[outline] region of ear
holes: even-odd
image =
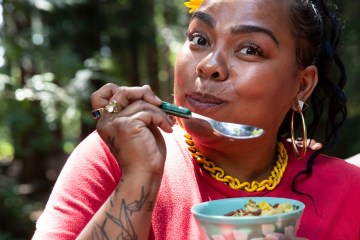
[[[297,105],[299,100],[303,101],[304,102],[310,97],[318,82],[318,70],[316,66],[314,65],[310,65],[304,69],[299,72],[299,83],[300,81],[299,89],[296,95],[296,99],[294,99],[294,102],[291,109],[295,110],[297,109]]]

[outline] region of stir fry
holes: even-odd
[[[288,204],[290,203],[281,203],[272,205],[263,200],[260,204],[250,199],[245,205],[244,208],[239,209],[223,214],[226,216],[266,216],[284,213],[293,211],[299,208],[297,207],[299,206]]]

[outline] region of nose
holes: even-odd
[[[217,53],[211,52],[203,59],[199,63],[196,70],[199,77],[206,79],[209,79],[223,81],[227,79],[228,77],[228,70],[224,60],[220,53]]]

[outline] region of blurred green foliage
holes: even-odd
[[[348,118],[343,127],[342,126],[341,138],[336,147],[328,152],[329,154],[343,158],[346,158],[354,155],[360,152],[360,104],[359,106],[360,98],[358,92],[360,88],[360,27],[359,23],[360,19],[359,11],[360,7],[360,1],[348,1],[334,0],[333,2],[337,4],[342,17],[344,21],[343,38],[341,44],[342,48],[342,52],[341,56],[346,68],[348,80],[345,88],[345,92],[348,98]]]
[[[0,207],[1,211],[0,218],[0,240],[30,239],[33,228],[33,223],[31,220],[31,213],[32,207],[31,202],[18,193],[16,189],[17,186],[15,181],[11,179],[3,177],[0,177],[1,182],[0,187]]]
[[[34,228],[34,222],[29,220],[31,213],[39,203],[43,204],[67,156],[81,139],[95,129],[95,122],[92,118],[89,97],[91,93],[107,82],[112,82],[125,85],[137,85],[148,84],[163,98],[169,100],[172,90],[172,71],[174,57],[185,35],[184,26],[188,18],[186,11],[182,6],[182,2],[159,0],[139,0],[135,2],[127,0],[24,0],[20,1],[2,0],[0,4],[0,134],[0,176],[10,177],[12,181],[0,186],[0,203],[7,205],[1,207],[2,211],[0,221],[0,239],[28,239]],[[28,190],[20,194],[16,189],[25,184]]]
[[[108,82],[126,85],[138,85],[149,84],[156,93],[165,100],[171,101],[174,58],[184,39],[185,27],[189,17],[182,1],[148,0],[26,0],[19,1],[8,0],[0,0],[0,35],[0,175],[13,175],[10,181],[1,179],[0,192],[0,204],[2,211],[0,219],[0,239],[27,239],[33,230],[33,223],[29,219],[37,204],[47,198],[49,192],[66,157],[81,139],[94,130],[95,126],[90,113],[89,96],[96,89]],[[348,83],[346,90],[349,97],[349,118],[343,129],[341,143],[329,153],[341,157],[348,157],[360,151],[360,107],[358,103],[360,96],[357,92],[360,87],[360,30],[358,10],[360,6],[359,1],[338,1],[337,2],[345,20],[343,48],[343,57],[348,70]],[[21,184],[32,184],[30,190],[20,195],[16,189]],[[20,163],[16,174],[8,168],[14,163]],[[43,199],[36,197],[39,193],[44,195]],[[24,227],[18,228],[21,223]]]

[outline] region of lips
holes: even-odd
[[[218,98],[213,95],[208,94],[204,94],[196,92],[197,93],[192,93],[187,96],[187,100],[193,111],[202,111],[211,110],[215,108],[219,107],[225,104],[227,102],[223,100]]]

